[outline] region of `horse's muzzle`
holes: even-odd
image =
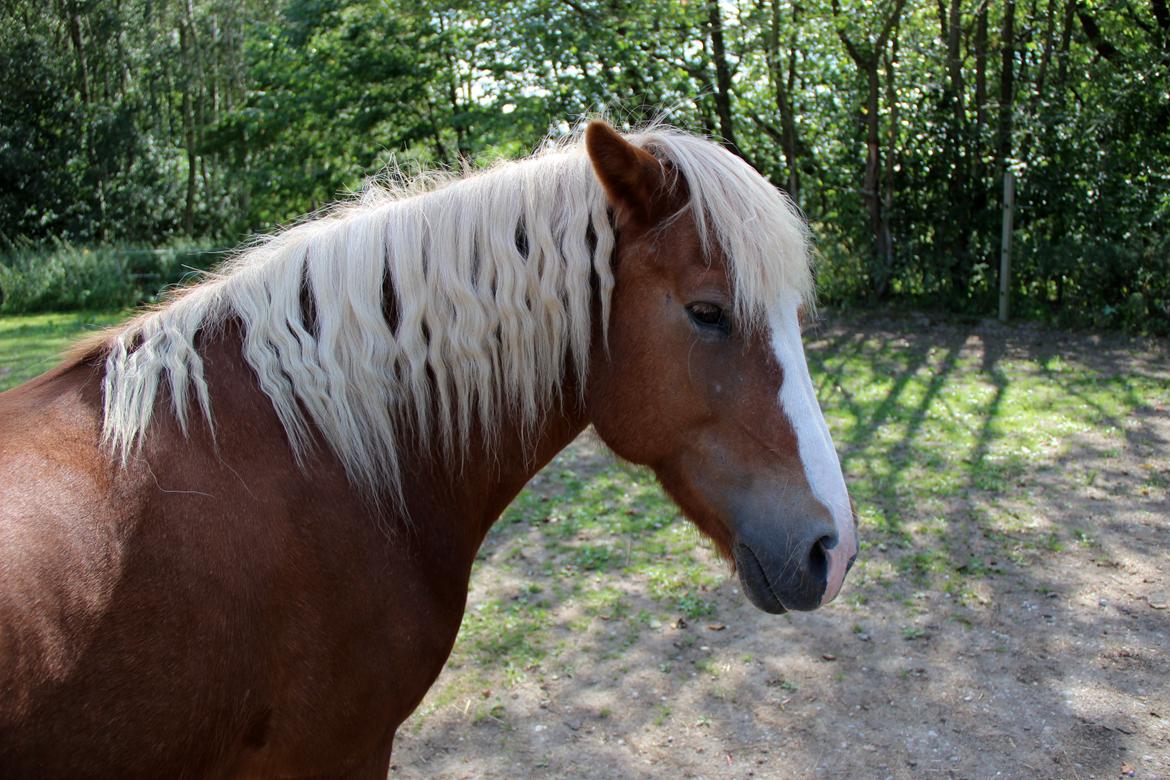
[[[794,532],[753,533],[751,525],[741,532],[732,550],[741,583],[749,600],[757,607],[766,612],[777,614],[791,610],[800,611],[813,610],[835,597],[856,554],[855,544],[843,550],[831,525],[813,523],[810,527]]]

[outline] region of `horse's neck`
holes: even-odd
[[[445,538],[471,545],[473,555],[494,522],[525,485],[544,466],[582,431],[589,420],[570,366],[566,373],[559,398],[553,398],[537,430],[525,432],[518,415],[508,413],[493,426],[490,439],[481,427],[473,426],[468,441],[455,445],[455,455],[441,453],[437,431],[432,432],[427,445],[407,434],[399,458],[402,471],[402,489],[407,511],[405,517],[384,517],[391,527],[401,523],[417,530],[437,523],[457,525],[441,530]],[[264,396],[242,354],[242,331],[231,328],[205,350],[218,368],[210,371],[218,381],[213,405],[218,412],[250,419],[258,406],[271,408],[269,400]],[[288,443],[272,414],[266,446],[288,448]],[[340,461],[328,456],[328,481],[347,481]],[[396,514],[397,499],[388,493],[378,504],[390,515]],[[250,386],[253,398],[238,390]],[[303,475],[295,473],[289,479],[304,479]]]
[[[453,465],[449,462],[435,462],[439,481],[447,483],[447,488],[439,488],[454,498],[453,514],[458,518],[466,518],[468,532],[473,535],[474,547],[478,548],[492,525],[532,477],[580,434],[587,423],[587,416],[574,391],[568,389],[563,403],[555,403],[535,435],[523,436],[520,427],[510,421],[505,421],[491,441],[485,444],[482,438],[473,436],[466,449],[466,455],[461,465]],[[410,502],[411,485],[404,486]]]

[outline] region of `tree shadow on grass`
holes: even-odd
[[[778,617],[761,614],[746,604],[732,579],[694,586],[708,610],[687,620],[679,600],[656,598],[638,548],[661,541],[654,528],[632,524],[632,559],[567,572],[543,565],[604,544],[589,527],[581,539],[551,531],[538,510],[571,515],[583,501],[599,514],[628,509],[616,484],[630,475],[592,442],[578,443],[533,484],[531,503],[489,537],[474,599],[513,599],[526,582],[538,581],[546,619],[535,625],[544,653],[510,682],[485,656],[476,657],[474,673],[493,689],[465,691],[403,731],[395,777],[619,776],[796,777],[1115,777],[1123,760],[1156,777],[1170,769],[1164,723],[1170,673],[1161,650],[1170,639],[1166,615],[1127,597],[1128,591],[1154,587],[1160,547],[1137,536],[1140,528],[1167,540],[1166,514],[1158,520],[1150,506],[1165,499],[1165,484],[1148,500],[1123,495],[1141,474],[1124,474],[1135,450],[1165,466],[1167,429],[1138,387],[1121,400],[1126,417],[1085,404],[1086,414],[1122,432],[1120,445],[1094,428],[1056,432],[1056,450],[1015,456],[1014,442],[1048,421],[1041,412],[1021,413],[1020,398],[1070,384],[1041,369],[1049,342],[995,326],[962,323],[923,328],[920,323],[853,320],[831,327],[809,355],[826,410],[836,412],[838,444],[856,496],[886,519],[861,526],[867,548],[842,600],[819,612]],[[1105,469],[1116,488],[1101,501],[1083,493],[1079,469]],[[1099,355],[1069,357],[1084,375],[1065,396],[1075,397],[1096,375]],[[636,472],[634,506],[658,510]],[[720,564],[699,550],[684,555],[722,578]],[[504,561],[515,548],[525,550],[525,564],[509,570]],[[466,667],[446,672],[438,688],[473,673]],[[1077,534],[1094,528],[1097,539],[1084,544]],[[1126,352],[1111,357],[1123,376]],[[1084,509],[1097,500],[1097,516],[1089,522]],[[617,595],[594,601],[608,587]]]

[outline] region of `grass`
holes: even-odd
[[[1064,549],[1091,544],[1091,527],[1050,527],[1037,504],[1050,482],[1071,476],[1084,482],[1100,460],[1077,455],[1122,450],[1134,416],[1170,402],[1170,383],[1154,375],[1102,368],[1062,356],[1062,336],[997,355],[971,327],[958,322],[917,337],[910,328],[872,334],[852,325],[810,352],[810,366],[862,520],[863,553],[851,576],[845,602],[860,612],[871,599],[905,602],[908,616],[923,613],[922,592],[938,591],[961,606],[985,604],[980,582]],[[506,592],[515,585],[496,587],[494,580],[550,582],[545,600],[514,599],[512,608],[525,616],[525,642],[498,656],[513,629],[511,622],[466,621],[453,655],[523,666],[537,679],[590,658],[617,658],[648,626],[669,624],[681,618],[700,623],[718,622],[717,600],[707,594],[727,580],[726,568],[670,504],[650,473],[605,458],[585,459],[571,449],[560,455],[508,509],[481,556],[472,582],[483,581],[487,593]],[[657,667],[664,674],[720,674],[714,661],[678,665],[666,657]],[[927,641],[929,630],[908,624],[901,635],[908,641]],[[1151,468],[1145,485],[1165,495],[1167,479]]]
[[[1107,491],[1114,480],[1101,471],[1102,456],[1123,450],[1134,418],[1170,404],[1170,383],[1153,373],[1125,369],[1126,345],[1113,347],[1122,367],[1067,357],[1058,333],[1038,341],[1006,334],[1023,342],[1018,349],[1003,351],[1004,333],[987,339],[974,325],[944,324],[927,333],[911,326],[868,327],[864,322],[850,321],[809,350],[810,368],[862,519],[863,552],[850,578],[844,602],[859,613],[871,599],[898,599],[914,614],[917,592],[941,591],[961,605],[981,603],[980,581],[1060,550],[1094,545],[1091,524],[1051,527],[1036,504],[1052,484],[1073,483]],[[441,706],[460,707],[482,722],[507,720],[499,689],[533,679],[571,677],[596,658],[619,659],[646,631],[680,621],[716,623],[719,617],[712,591],[726,581],[726,568],[689,524],[685,523],[650,474],[578,445],[560,454],[507,509],[477,559],[473,593],[450,664],[459,673],[444,676],[414,722]],[[123,314],[75,314],[0,317],[0,388],[9,387],[53,365],[59,352],[79,335],[116,322]],[[1170,491],[1170,480],[1152,463],[1143,468],[1143,487],[1152,502]],[[666,675],[688,675],[695,667],[664,656],[657,668]],[[928,630],[908,624],[902,634],[907,641],[928,639]],[[700,671],[716,678],[721,669],[713,662],[700,662]]]
[[[117,323],[128,315],[124,312],[101,313],[85,312],[69,312],[11,316],[0,316],[0,391],[9,389],[55,366],[65,350],[78,339],[89,333]]]

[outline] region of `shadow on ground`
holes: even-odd
[[[810,364],[855,498],[863,513],[864,551],[841,599],[819,612],[775,617],[757,612],[745,602],[723,564],[675,516],[647,474],[613,462],[596,439],[586,434],[539,476],[489,537],[474,574],[467,617],[451,663],[415,716],[399,731],[392,777],[942,777],[946,778],[1170,776],[1170,574],[1170,356],[1164,344],[914,316],[906,319],[837,318],[809,340]]]

